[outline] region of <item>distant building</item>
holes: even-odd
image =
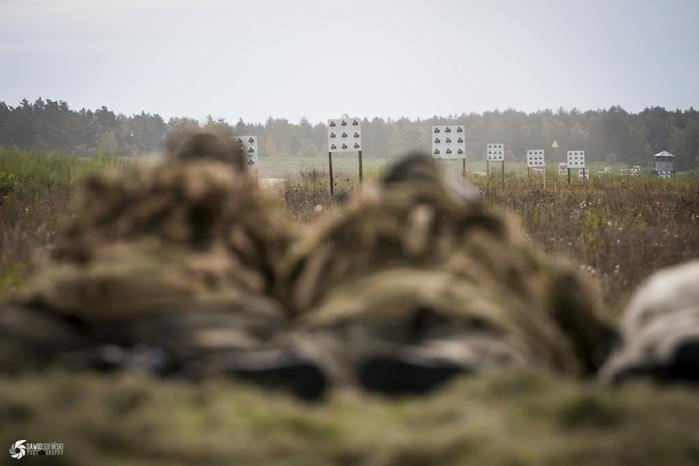
[[[674,161],[675,155],[667,151],[661,151],[653,156],[655,160],[655,170],[659,177],[667,177],[671,176],[674,171]]]

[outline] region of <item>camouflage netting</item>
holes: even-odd
[[[382,340],[422,346],[436,332],[465,335],[484,332],[502,341],[504,353],[519,353],[522,360],[533,361],[563,372],[576,373],[593,371],[600,363],[610,331],[597,317],[595,295],[576,273],[528,245],[513,220],[484,207],[441,182],[432,161],[413,157],[388,173],[382,185],[365,189],[362,195],[335,217],[329,219],[306,238],[294,244],[284,265],[283,292],[289,307],[299,315],[306,329],[331,329],[361,326]],[[441,322],[426,333],[415,329],[423,326],[426,315]]]
[[[276,267],[293,237],[291,226],[280,206],[261,193],[252,175],[234,171],[230,165],[210,160],[170,161],[154,167],[134,167],[89,177],[82,186],[82,202],[58,244],[53,260],[42,269],[26,299],[47,308],[97,318],[143,311],[185,301],[231,300],[249,295],[268,295],[276,286]]]
[[[129,367],[152,373],[166,373],[178,370],[199,356],[214,352],[258,348],[286,325],[287,317],[272,292],[279,288],[277,267],[295,235],[280,203],[269,198],[258,187],[254,175],[245,172],[241,154],[232,144],[214,134],[200,133],[184,138],[172,146],[168,161],[148,166],[131,164],[123,169],[91,176],[82,183],[81,202],[60,239],[52,259],[43,264],[26,291],[0,313],[0,366],[6,369],[16,368],[19,360],[24,368],[52,362],[78,368]]]
[[[191,378],[227,373],[267,385],[287,388],[304,397],[319,397],[329,381],[394,392],[422,392],[457,374],[494,364],[533,364],[572,374],[588,373],[600,365],[611,331],[596,316],[596,296],[577,274],[530,246],[513,219],[486,208],[465,191],[444,184],[432,159],[412,155],[392,168],[379,186],[367,187],[359,197],[298,238],[280,205],[268,199],[245,169],[239,151],[217,136],[197,134],[174,143],[168,162],[149,167],[131,166],[119,171],[92,176],[83,184],[82,201],[49,263],[36,276],[29,290],[0,315],[0,367],[8,369],[52,362],[75,368],[131,368],[149,373],[175,374]]]

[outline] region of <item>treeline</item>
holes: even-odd
[[[545,148],[551,161],[563,160],[565,150],[585,150],[588,162],[596,162],[652,165],[652,155],[665,149],[677,155],[676,170],[699,168],[699,113],[695,109],[670,111],[660,107],[648,108],[638,113],[630,113],[617,106],[608,109],[584,111],[573,110],[543,111],[528,113],[512,110],[476,113],[412,120],[407,118],[362,120],[364,155],[380,157],[393,156],[415,149],[430,150],[430,126],[438,124],[464,124],[467,135],[467,156],[481,158],[486,144],[490,142],[505,143],[507,160],[523,160],[526,149]],[[105,107],[95,110],[72,110],[66,102],[39,99],[32,103],[24,99],[15,108],[0,101],[0,146],[45,151],[69,152],[85,155],[101,152],[123,155],[137,155],[158,150],[167,134],[189,128],[202,127],[214,128],[232,134],[253,134],[258,136],[261,156],[311,156],[327,154],[325,123],[313,124],[304,119],[295,124],[284,119],[269,119],[263,124],[251,124],[240,121],[234,124],[210,117],[202,123],[189,118],[172,118],[167,122],[157,114],[142,113],[129,116],[117,114]],[[560,150],[555,152],[550,148],[553,141],[559,142]]]

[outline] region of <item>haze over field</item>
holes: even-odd
[[[699,3],[694,1],[602,1],[572,2],[546,1],[351,1],[207,1],[125,0],[118,2],[78,0],[4,0],[0,5],[0,85],[3,100],[12,106],[25,97],[32,100],[38,97],[66,100],[74,107],[94,108],[104,105],[128,115],[143,110],[168,117],[181,115],[202,118],[209,114],[229,120],[263,121],[270,115],[295,121],[304,116],[315,122],[344,113],[363,116],[424,117],[509,108],[527,111],[558,107],[589,109],[619,105],[632,112],[657,104],[671,109],[699,106],[699,27]]]

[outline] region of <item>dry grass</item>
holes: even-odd
[[[547,175],[547,185],[545,190],[540,178],[528,180],[521,174],[507,173],[503,190],[499,173],[489,177],[469,175],[468,181],[480,189],[486,204],[518,214],[527,233],[534,243],[554,255],[566,258],[577,265],[597,283],[609,313],[614,317],[618,315],[633,289],[653,272],[661,268],[699,257],[699,178],[687,176],[666,180],[650,177],[593,176],[588,183],[573,181],[569,186],[565,177],[559,177],[551,170]],[[317,172],[311,185],[304,177],[288,182],[283,192],[289,212],[299,221],[313,221],[333,206],[327,188],[327,173]],[[354,192],[353,179],[340,175],[346,193]],[[341,195],[334,203],[342,203],[346,196]]]
[[[0,155],[0,296],[13,291],[21,285],[30,272],[34,257],[44,254],[53,247],[55,235],[66,215],[75,191],[76,181],[86,174],[119,163],[116,159],[102,156],[87,159],[66,155],[50,155],[24,152],[12,150],[1,150]]]
[[[509,179],[505,189],[490,190],[485,196],[486,202],[515,211],[521,218],[525,229],[533,241],[552,254],[567,257],[576,263],[598,283],[608,309],[615,314],[619,312],[632,290],[653,272],[661,268],[699,257],[699,180],[690,178],[663,180],[651,177],[607,177],[592,177],[589,183],[575,183],[569,187],[562,177],[557,187],[550,184],[545,192],[540,185],[527,184],[525,179]]]
[[[613,464],[656,465],[690,465],[699,462],[699,408],[695,393],[687,389],[638,385],[612,390],[529,372],[492,373],[470,378],[461,378],[428,397],[416,399],[388,399],[347,391],[335,391],[323,404],[307,405],[277,393],[263,391],[227,380],[213,380],[198,384],[147,379],[128,375],[104,376],[57,373],[0,380],[0,441],[7,445],[21,437],[36,441],[59,441],[65,443],[65,455],[51,459],[50,464],[77,465],[118,465],[236,464],[409,466],[428,465],[602,465]],[[41,458],[25,458],[28,464],[45,464]]]

